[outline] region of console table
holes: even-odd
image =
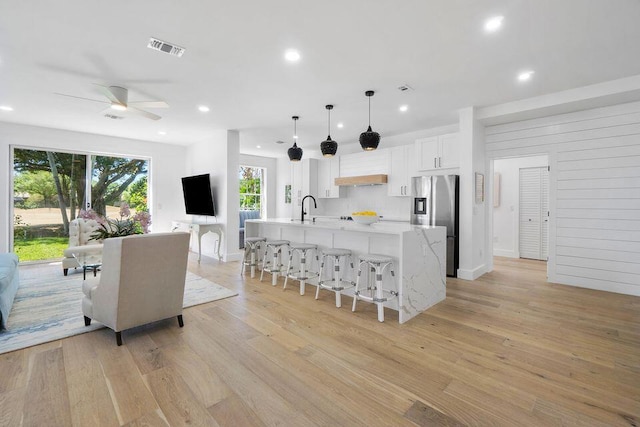
[[[220,249],[223,233],[222,224],[216,223],[209,224],[207,223],[196,223],[188,221],[172,221],[171,231],[182,231],[192,233],[197,235],[198,243],[198,263],[200,263],[201,257],[201,242],[202,236],[209,232],[215,233],[218,237],[217,252],[218,259],[221,260]]]

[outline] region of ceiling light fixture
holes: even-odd
[[[198,110],[201,112],[206,113],[204,112],[209,112],[210,110],[210,108],[204,105],[200,105],[202,106],[198,106]]]
[[[302,157],[303,151],[300,147],[298,147],[296,142],[297,136],[297,130],[296,123],[299,118],[298,116],[292,116],[292,118],[294,122],[294,141],[293,146],[288,149],[288,156],[291,162],[292,161],[300,161]]]
[[[524,82],[530,80],[532,76],[534,73],[534,71],[528,70],[530,71],[525,71],[520,73],[517,78],[520,82]]]
[[[288,49],[285,53],[284,57],[287,61],[292,62],[297,62],[300,60],[301,56],[299,52],[297,50],[293,49]]]
[[[168,133],[165,131],[158,131],[158,134],[161,135],[165,135]]]
[[[344,124],[340,122],[340,123],[337,124],[337,128],[341,129],[344,128]]]
[[[258,145],[255,147],[259,149],[262,147],[259,145]]]
[[[331,139],[330,132],[330,112],[333,108],[333,105],[326,105],[325,107],[328,112],[328,136],[326,140],[321,143],[321,152],[324,157],[332,157],[336,154],[338,146],[337,142]]]
[[[486,32],[491,33],[498,31],[502,26],[503,20],[504,20],[504,16],[495,16],[485,21],[484,28]]]
[[[408,111],[408,105],[402,105],[399,107],[399,111],[401,112],[405,112]]]
[[[360,134],[359,141],[361,146],[363,150],[368,151],[372,151],[376,149],[380,141],[380,137],[379,133],[372,131],[370,123],[370,112],[371,98],[375,92],[371,90],[365,92],[365,94],[369,99],[369,125],[367,131]]]
[[[0,110],[8,112],[15,110],[12,107],[3,105],[1,107],[0,105]]]
[[[111,109],[119,111],[125,111],[127,110],[127,106],[121,104],[113,103],[111,105]]]

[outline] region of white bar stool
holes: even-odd
[[[247,237],[245,239],[243,260],[241,262],[241,275],[244,275],[245,267],[250,265],[251,278],[255,278],[255,269],[256,265],[260,262],[260,250],[263,242],[266,242],[267,239],[263,237]]]
[[[282,249],[289,249],[289,240],[274,240],[272,241],[267,241],[265,251],[260,279],[261,282],[265,271],[272,275],[272,287],[277,284],[278,275],[284,272],[283,268],[284,266],[282,262]],[[272,262],[267,262],[269,255],[269,251],[271,251]]]
[[[357,299],[359,299],[375,303],[378,309],[378,320],[384,323],[384,307],[383,303],[398,296],[397,290],[383,289],[383,275],[385,268],[389,267],[391,276],[395,285],[395,276],[393,268],[393,259],[389,256],[373,254],[359,255],[359,265],[356,282],[356,286],[353,300],[352,311],[355,312]],[[362,265],[366,265],[368,270],[368,284],[366,289],[369,291],[369,295],[363,295],[359,289],[359,284],[361,277],[362,269]],[[375,273],[375,282],[372,274]],[[390,297],[385,297],[386,293]]]
[[[341,308],[341,292],[346,289],[355,285],[353,281],[344,280],[343,272],[341,269],[341,262],[344,261],[346,270],[347,260],[351,267],[352,273],[354,268],[353,262],[351,258],[351,251],[347,249],[335,248],[331,248],[322,250],[322,260],[320,268],[318,283],[315,299],[317,300],[319,296],[319,292],[321,288],[335,292],[336,303],[336,307]],[[327,259],[331,260],[333,263],[333,278],[329,280],[322,280],[322,276],[324,271],[324,266]]]
[[[316,269],[318,260],[317,249],[317,245],[304,243],[293,243],[290,245],[289,258],[286,277],[284,282],[283,291],[286,289],[288,278],[300,281],[300,295],[304,295],[305,291],[305,282],[309,279],[318,277],[318,273],[307,269],[311,265],[306,262],[309,261],[314,254],[316,258]],[[294,254],[299,254],[299,270],[295,272],[292,272],[293,267],[292,263]]]

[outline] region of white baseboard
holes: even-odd
[[[494,248],[493,251],[493,256],[507,257],[510,258],[519,258],[519,254],[515,251],[511,250],[499,249]]]
[[[486,267],[483,263],[483,265],[479,266],[472,270],[466,269],[458,269],[458,278],[465,280],[474,280],[486,273]]]

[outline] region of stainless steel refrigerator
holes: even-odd
[[[452,277],[456,277],[459,261],[459,175],[441,175],[439,176],[421,176],[412,178],[412,193],[413,201],[411,205],[411,224],[432,225],[447,227],[447,260],[446,275]]]

